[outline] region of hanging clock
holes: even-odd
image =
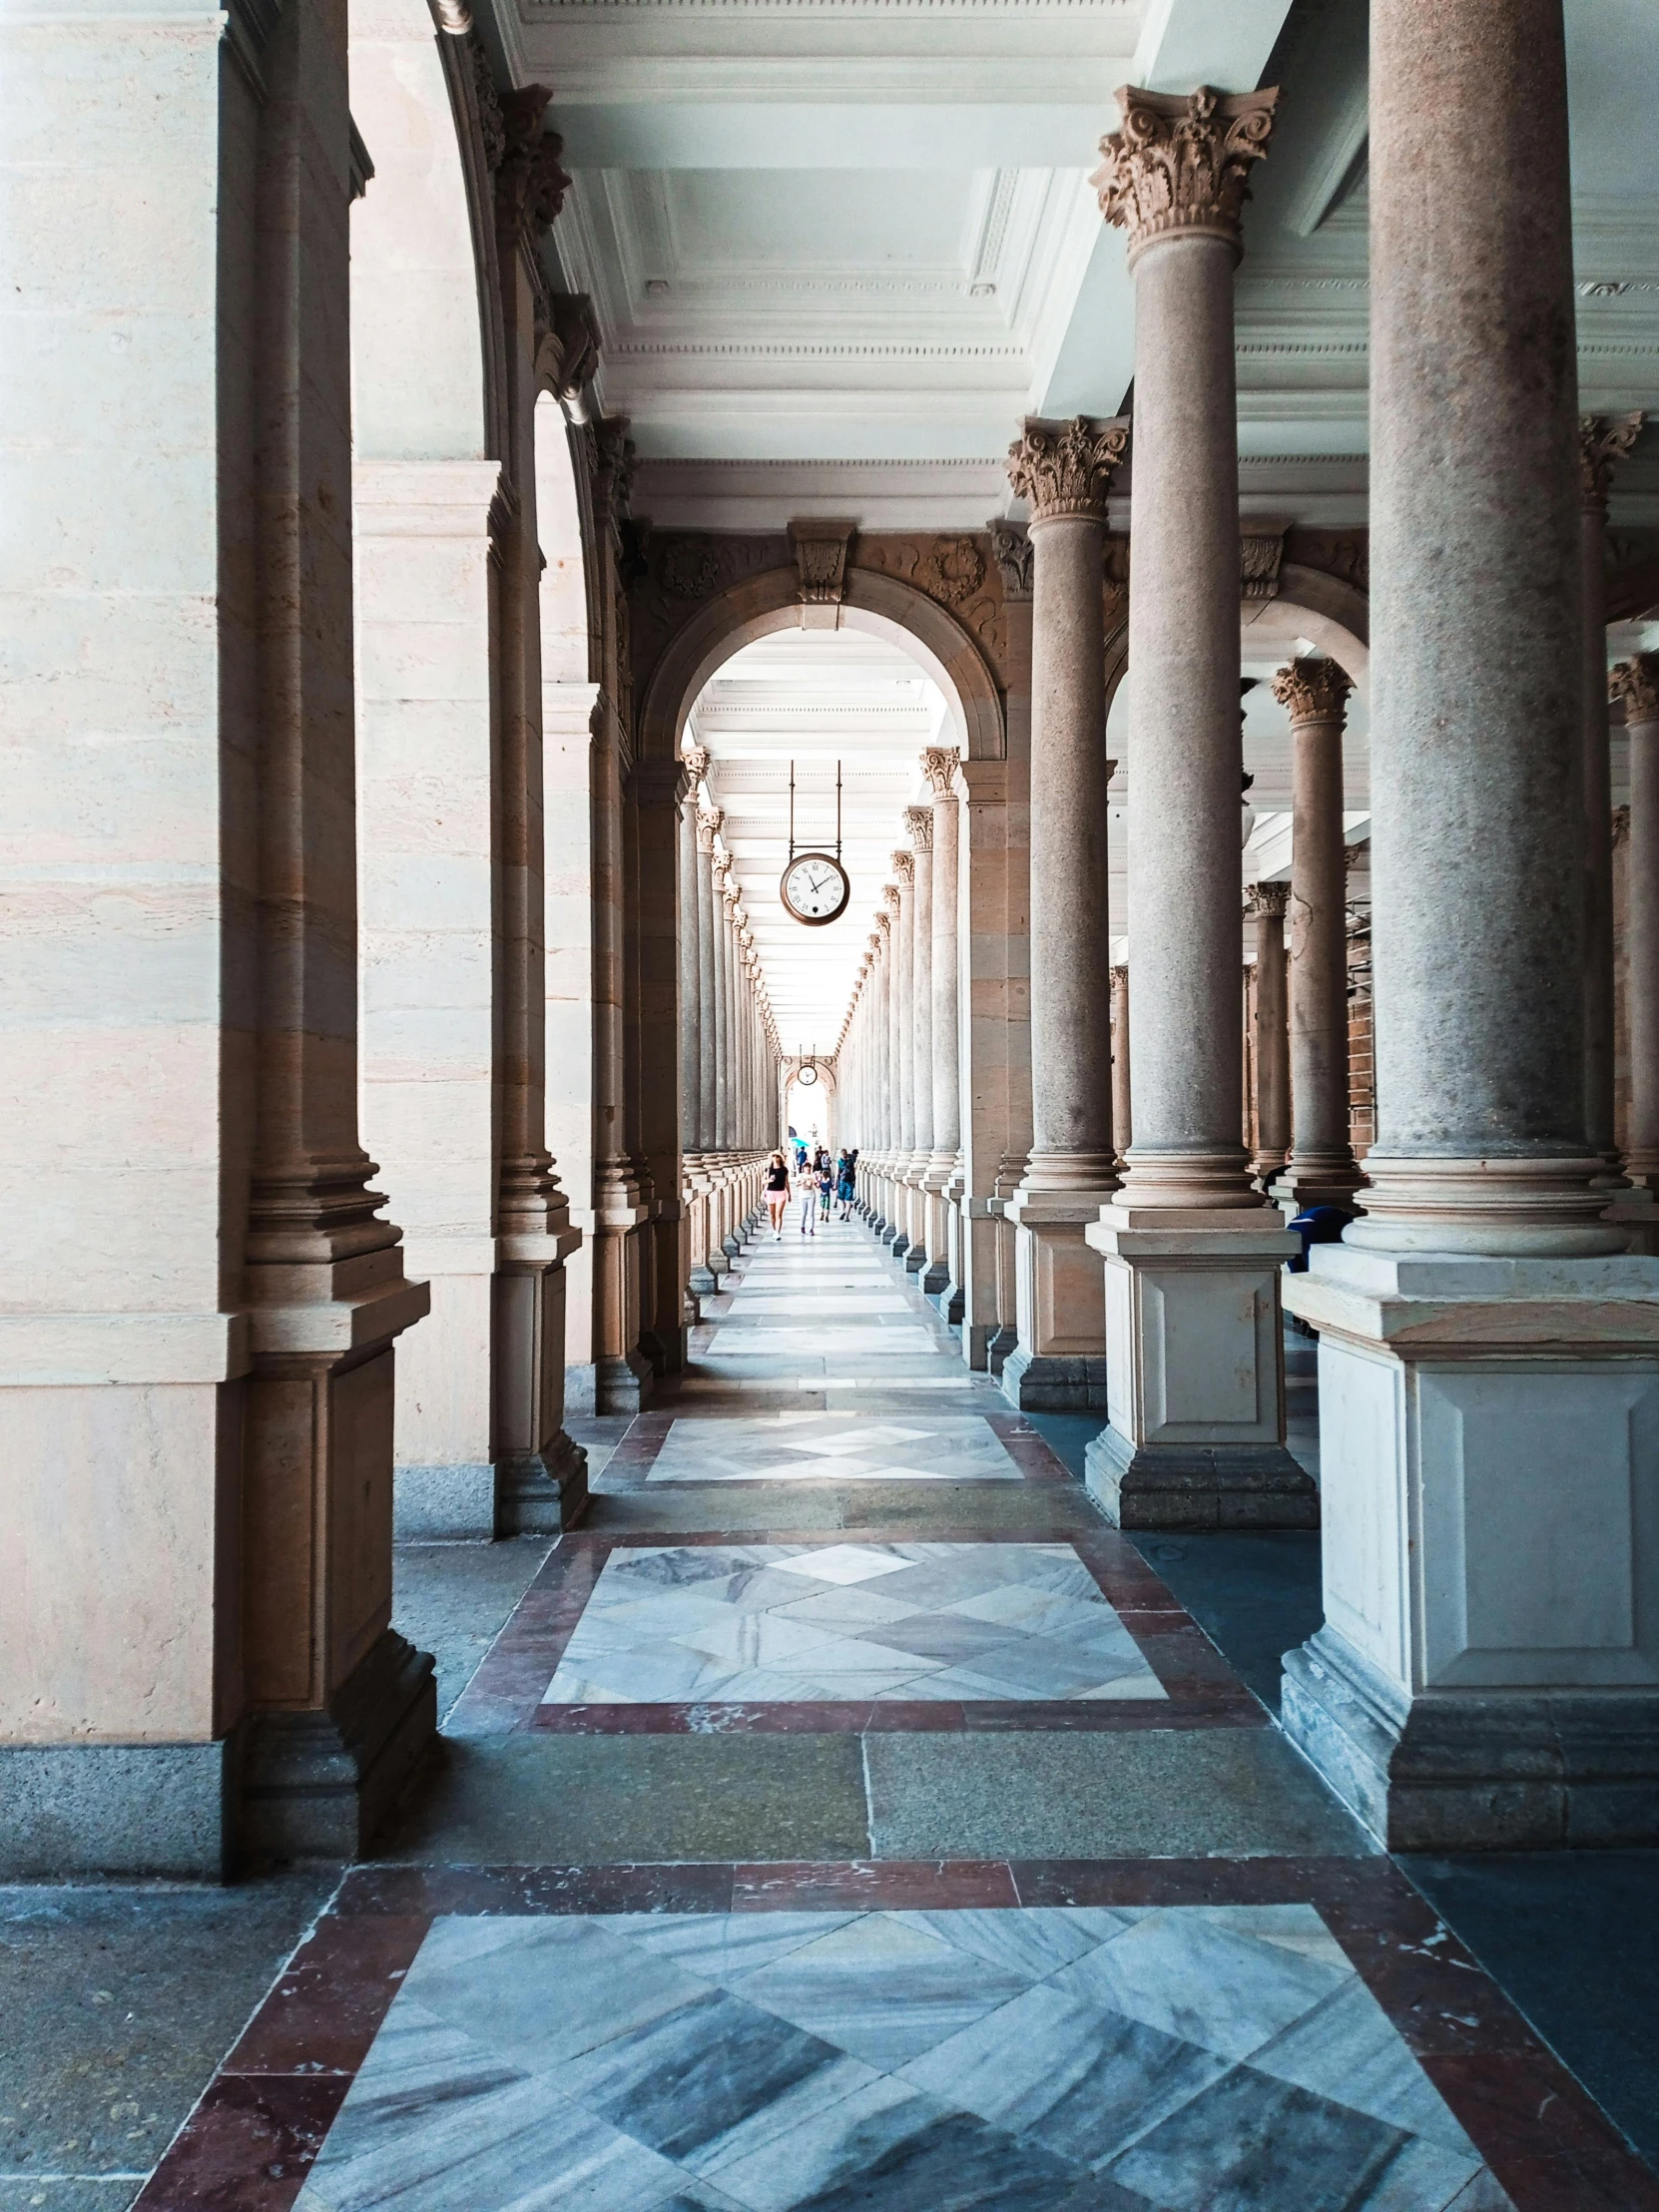
[[[797,1074],[797,1081],[804,1086],[814,1085],[820,1080],[816,1065],[811,1060],[800,1067]]]
[[[796,855],[786,867],[781,882],[781,898],[787,910],[796,920],[810,926],[825,925],[836,919],[846,908],[850,893],[849,880],[839,860],[828,852],[810,851]]]
[[[822,926],[836,920],[847,906],[850,894],[849,880],[840,860],[841,774],[839,761],[836,765],[836,833],[834,854],[819,849],[797,850],[795,831],[795,774],[793,761],[790,772],[790,852],[780,885],[781,901],[793,918],[807,926]]]

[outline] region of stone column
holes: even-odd
[[[720,1098],[727,1180],[723,1245],[729,1257],[735,1259],[741,1247],[741,1147],[737,1108],[737,1044],[739,1021],[737,969],[737,915],[740,897],[729,852],[717,882],[721,903],[720,968],[721,983]]]
[[[1105,759],[1103,564],[1107,486],[1128,442],[1127,422],[1028,422],[1010,451],[1009,474],[1016,493],[1029,503],[1033,561],[1030,899],[1032,1148],[1021,1184],[1006,1212],[1016,1226],[1017,1346],[1002,1368],[1002,1389],[1020,1407],[1085,1407],[1106,1401],[1105,1329],[1099,1270],[1084,1247],[1084,1230],[1116,1183],[1111,1127],[1107,788],[1113,771]]]
[[[1587,415],[1579,422],[1580,567],[1583,602],[1583,792],[1585,910],[1583,1002],[1585,1039],[1586,1137],[1590,1151],[1602,1158],[1611,1179],[1620,1173],[1614,1129],[1614,1020],[1611,784],[1608,730],[1606,560],[1607,499],[1615,465],[1630,453],[1646,418],[1641,410],[1615,417]]]
[[[1255,922],[1256,954],[1254,1028],[1256,1149],[1252,1163],[1253,1171],[1264,1190],[1283,1170],[1290,1152],[1292,1091],[1287,1001],[1287,975],[1284,924],[1293,886],[1283,882],[1262,882],[1250,887],[1245,911]]]
[[[699,1003],[699,1120],[706,1228],[705,1262],[710,1280],[706,1288],[718,1292],[730,1265],[723,1246],[724,1228],[721,1216],[723,1173],[720,1155],[718,1053],[719,1049],[718,934],[719,897],[715,884],[716,840],[723,818],[720,809],[707,806],[697,820]]]
[[[630,893],[636,916],[638,946],[633,1014],[634,1150],[650,1212],[642,1242],[642,1349],[657,1376],[683,1374],[688,1352],[686,1301],[689,1279],[681,1124],[683,1047],[681,995],[681,845],[690,839],[684,814],[690,771],[681,757],[636,759],[628,784],[636,862]]]
[[[889,867],[896,881],[888,887],[891,918],[889,994],[889,1034],[891,1042],[892,1135],[890,1176],[892,1233],[889,1241],[895,1257],[906,1259],[912,1242],[909,1212],[909,1177],[914,1145],[914,1066],[912,1044],[913,854],[902,848],[889,855]]]
[[[914,871],[909,913],[913,1144],[909,1175],[907,1271],[920,1279],[919,1287],[929,1292],[942,1287],[943,1211],[939,1185],[929,1190],[933,1148],[932,1103],[932,927],[933,891],[932,818],[930,807],[913,807],[905,811],[905,828],[911,841]]]
[[[895,1225],[896,1204],[894,1196],[896,1164],[899,1148],[897,954],[896,924],[899,894],[895,883],[883,888],[883,905],[875,920],[880,936],[880,1080],[881,1084],[878,1235],[890,1245],[897,1232]]]
[[[1265,154],[1277,93],[1165,95],[1126,89],[1118,94],[1124,120],[1095,179],[1105,217],[1126,229],[1136,294],[1135,432],[1129,629],[1130,703],[1129,900],[1136,983],[1130,1006],[1134,1128],[1124,1185],[1088,1236],[1105,1260],[1110,1423],[1089,1448],[1088,1479],[1108,1514],[1125,1526],[1310,1525],[1317,1519],[1317,1491],[1285,1446],[1280,1269],[1295,1246],[1251,1180],[1241,1129],[1243,1037],[1239,1006],[1241,720],[1239,709],[1240,549],[1234,356],[1234,273],[1242,252],[1239,219],[1249,168]]]
[[[1273,694],[1290,712],[1293,752],[1293,830],[1290,913],[1290,977],[1292,1153],[1273,1197],[1292,1214],[1319,1205],[1349,1206],[1363,1178],[1353,1155],[1350,1126],[1347,949],[1347,873],[1343,814],[1343,734],[1350,679],[1336,662],[1323,658],[1302,658],[1277,673]]]
[[[1659,1801],[1659,1670],[1651,1522],[1633,1503],[1659,1485],[1659,1261],[1624,1255],[1625,1232],[1602,1220],[1604,1162],[1586,1143],[1583,1031],[1584,865],[1579,837],[1585,702],[1566,66],[1560,0],[1374,2],[1371,15],[1373,861],[1379,1131],[1362,1218],[1291,1281],[1290,1304],[1319,1330],[1325,1627],[1286,1662],[1283,1725],[1391,1849],[1429,1852],[1652,1840]]]
[[[964,1309],[960,1206],[963,1193],[960,1091],[960,1019],[958,925],[959,863],[959,809],[953,785],[959,758],[953,750],[929,749],[921,756],[921,768],[931,793],[931,1074],[932,1152],[926,1183],[939,1208],[936,1245],[931,1217],[926,1288],[949,1325],[960,1324]]]
[[[705,900],[702,877],[707,863],[700,846],[702,819],[699,791],[708,774],[709,756],[704,748],[688,748],[684,760],[693,784],[681,809],[679,903],[680,953],[679,967],[681,1056],[680,1087],[686,1216],[686,1257],[688,1296],[693,1303],[719,1289],[710,1265],[710,1180],[704,1154],[711,1148],[704,1121],[703,1067],[709,1020],[704,973]],[[688,1320],[696,1320],[696,1313],[688,1307]]]
[[[1112,1100],[1114,1136],[1121,1162],[1132,1141],[1132,1102],[1129,1003],[1129,967],[1123,964],[1111,967],[1112,1047]]]
[[[1610,680],[1612,694],[1622,705],[1629,752],[1629,794],[1626,943],[1628,966],[1627,1015],[1631,1081],[1629,1139],[1624,1171],[1637,1190],[1659,1191],[1659,653],[1646,653],[1615,667]]]

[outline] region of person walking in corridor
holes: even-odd
[[[783,1222],[791,1194],[791,1178],[785,1155],[781,1150],[774,1150],[769,1163],[766,1180],[766,1195],[769,1215],[776,1240],[781,1240]]]

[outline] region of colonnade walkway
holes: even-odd
[[[595,1428],[592,1518],[553,1546],[446,1720],[444,1760],[371,1863],[348,1871],[139,2202],[326,2212],[488,2212],[566,2206],[589,2212],[940,2212],[969,2207],[1078,2212],[1558,2211],[1562,2205],[1659,2203],[1659,2190],[1572,2077],[1301,1759],[1129,1539],[1109,1528],[1033,1426],[963,1369],[955,1342],[864,1227],[830,1221],[804,1237],[797,1207],[781,1240],[763,1231],[695,1332],[693,1368],[669,1406]]]

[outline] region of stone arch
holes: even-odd
[[[896,643],[932,677],[950,708],[958,747],[967,759],[998,760],[1006,757],[1006,723],[1002,696],[982,653],[962,626],[938,603],[903,580],[849,566],[837,624]],[[800,577],[794,565],[763,571],[740,582],[699,608],[667,646],[648,680],[640,712],[639,743],[644,758],[673,758],[678,752],[687,717],[703,685],[740,647],[801,622]]]
[[[1241,601],[1242,608],[1257,610],[1247,629],[1258,630],[1263,641],[1275,636],[1306,637],[1343,668],[1369,706],[1369,598],[1355,586],[1325,572],[1289,562],[1281,570],[1279,592],[1270,601]],[[1128,668],[1128,626],[1124,621],[1108,631],[1105,649],[1107,715]]]

